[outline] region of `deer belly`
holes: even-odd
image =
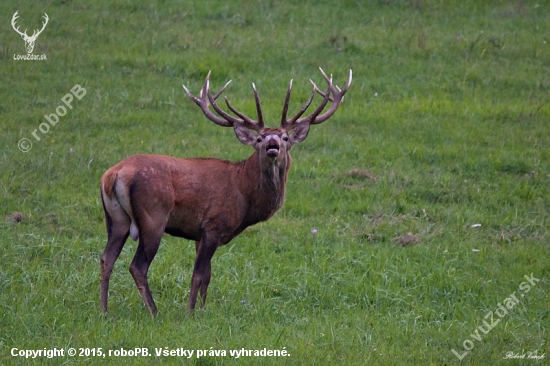
[[[177,212],[172,212],[164,230],[168,234],[174,236],[196,241],[200,240],[201,234],[200,225],[195,218],[191,215],[181,211]]]

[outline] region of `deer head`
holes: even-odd
[[[28,54],[32,53],[35,43],[37,38],[45,28],[47,24],[49,19],[46,12],[44,16],[45,20],[43,23],[42,29],[38,30],[34,30],[32,36],[28,36],[26,33],[27,29],[23,32],[19,31],[19,26],[16,27],[16,19],[19,18],[18,11],[16,11],[12,18],[11,23],[14,30],[19,34],[20,34],[25,43],[25,46]]]
[[[320,67],[322,74],[328,85],[326,92],[321,91],[310,78],[313,87],[310,97],[297,114],[288,119],[287,115],[292,88],[292,79],[287,90],[280,126],[276,128],[270,128],[265,126],[259,95],[254,84],[252,84],[254,93],[257,113],[257,119],[253,120],[234,108],[225,96],[226,105],[237,117],[230,115],[217,105],[216,100],[229,84],[231,80],[222,87],[219,92],[212,96],[210,89],[210,71],[207,76],[198,98],[196,97],[183,85],[187,94],[201,109],[206,117],[218,125],[233,128],[237,137],[241,143],[254,147],[260,157],[260,161],[269,161],[273,164],[284,164],[289,151],[293,145],[304,140],[307,136],[311,125],[322,123],[331,117],[338,108],[352,81],[352,70],[349,71],[349,77],[343,90],[332,84],[332,76],[329,78]],[[324,99],[314,112],[306,117],[301,117],[310,105],[317,91]],[[329,101],[333,103],[325,113],[321,113]],[[210,110],[211,105],[217,114]]]

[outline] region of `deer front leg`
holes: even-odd
[[[207,241],[203,238],[197,246],[197,253],[191,283],[191,287],[187,310],[188,312],[192,311],[195,307],[199,290],[200,288],[201,306],[202,309],[205,305],[208,285],[209,285],[211,276],[211,260],[217,248],[217,243]]]

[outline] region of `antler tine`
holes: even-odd
[[[206,100],[207,91],[209,90],[209,83],[211,74],[211,70],[210,69],[204,81],[203,88],[201,89],[201,93],[200,95],[202,100],[203,96]]]
[[[183,88],[186,93],[191,100],[198,104],[200,103],[198,99],[189,91],[185,85],[182,85]],[[203,91],[199,92],[199,96],[202,97],[202,92]]]
[[[297,118],[292,120],[291,123],[293,124],[297,124],[306,122],[311,124],[315,119],[320,114],[327,104],[330,98],[331,87],[330,83],[326,93],[321,93],[324,97],[322,102],[319,106],[310,116],[302,118],[302,119]],[[313,90],[319,90],[315,83],[311,80],[310,81],[313,85]],[[314,92],[311,93],[314,94]]]
[[[202,99],[203,95],[203,91],[205,88],[204,86],[199,92],[199,98],[196,98],[185,85],[182,84],[182,86],[184,90],[190,99],[198,105],[200,106],[200,99]],[[210,71],[207,75],[207,79],[208,79],[210,75]]]
[[[239,124],[243,124],[246,122],[245,121],[237,118],[230,115],[226,112],[224,111],[216,104],[215,99],[212,95],[209,89],[209,84],[208,87],[206,91],[206,93],[208,100],[214,109],[219,115],[223,117],[223,119],[230,123],[230,126],[233,126],[235,123]],[[227,98],[224,99],[227,101]]]
[[[230,110],[238,116],[244,121],[249,123],[253,123],[254,121],[232,106],[229,101],[227,97],[224,97],[226,104]]]
[[[189,98],[194,101],[194,102],[200,106],[201,101],[200,101],[203,97],[203,93],[207,86],[207,82],[209,79],[211,71],[208,72],[210,73],[208,73],[204,84],[202,89],[199,92],[199,98],[196,98],[185,85],[181,84]]]
[[[257,122],[258,130],[264,128],[264,123],[260,99],[254,83],[252,83],[252,85],[254,93],[255,101],[257,112],[258,120]]]
[[[287,126],[284,125],[287,123],[287,118],[286,120],[288,110],[289,102],[291,94],[293,79],[291,79],[289,85],[286,95],[282,113],[281,124],[281,125],[283,128]]]
[[[264,124],[257,121],[255,121],[248,117],[238,110],[232,106],[226,96],[225,99],[226,104],[230,110],[242,119],[241,124],[243,126],[256,131],[259,132],[260,130],[264,128]]]
[[[209,81],[211,72],[209,71],[204,82],[203,87],[199,93],[199,98],[195,97],[189,90],[185,85],[182,85],[188,97],[200,107],[204,115],[213,122],[221,126],[228,127],[232,127],[234,122],[241,121],[229,115],[230,118],[222,118],[214,114],[209,108],[210,104],[213,104],[216,109],[215,101],[225,89],[229,84],[231,80],[225,84],[219,92],[214,96],[211,95],[209,85]]]
[[[322,92],[318,91],[324,98],[327,102],[330,98],[330,94],[332,93],[332,104],[328,110],[325,113],[316,115],[315,113],[307,117],[302,118],[297,120],[294,124],[307,123],[314,124],[318,124],[323,122],[330,118],[335,112],[338,108],[342,101],[344,96],[352,82],[352,71],[350,68],[348,79],[344,87],[340,89],[334,86],[332,82],[332,78],[328,77],[321,68],[319,68],[328,85],[328,89],[325,95]],[[314,86],[315,89],[315,83]]]
[[[231,105],[226,97],[224,98],[229,109],[234,113],[242,119],[240,119],[235,117],[222,110],[217,104],[215,100],[221,93],[229,83],[224,86],[221,91],[214,96],[212,96],[209,86],[209,79],[205,83],[205,92],[209,102],[217,113],[226,121],[232,126],[236,123],[245,127],[259,132],[263,128],[263,124],[253,120],[237,110]],[[255,93],[258,103],[257,93]],[[225,123],[224,126],[228,126]]]
[[[229,80],[214,96],[213,99],[216,100],[217,100],[217,99],[222,93],[226,88],[232,81],[233,80]]]
[[[332,73],[330,78],[328,78],[328,77],[321,67],[319,67],[319,69],[325,79],[328,83],[332,84]]]
[[[320,94],[323,98],[325,97],[325,93],[315,86],[315,91]],[[338,92],[341,92],[341,89],[336,85],[334,85]],[[330,102],[334,102],[334,99],[330,96],[329,95],[329,100]],[[342,102],[343,100],[345,98],[342,98]]]
[[[318,93],[324,98],[325,96],[325,92],[321,91],[310,78],[310,83],[311,81],[314,86],[314,91]],[[330,102],[334,102],[334,100],[329,94],[329,100]],[[340,92],[340,89],[336,86],[339,90]]]
[[[313,99],[315,95],[315,89],[312,89],[312,91],[308,99],[304,105],[299,112],[290,119],[289,120],[285,120],[285,123],[281,125],[284,128],[288,130],[293,128],[295,123],[303,114],[308,108],[313,100]]]
[[[333,78],[331,73],[330,78],[328,77],[322,69],[320,66],[319,69],[323,76],[329,86],[331,93],[332,91],[334,95],[335,91],[333,92],[334,89],[332,80]],[[324,93],[317,88],[316,87],[317,92],[323,96],[324,98]],[[332,99],[329,95],[329,97],[333,102],[333,97]]]

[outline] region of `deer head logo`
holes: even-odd
[[[28,36],[26,32],[27,30],[23,32],[19,31],[19,26],[16,27],[16,21],[19,16],[17,10],[13,16],[11,24],[14,30],[19,34],[20,34],[25,43],[27,54],[31,54],[32,52],[37,38],[45,28],[47,24],[49,19],[46,12],[44,16],[45,22],[43,22],[42,30],[34,30],[32,36]]]

